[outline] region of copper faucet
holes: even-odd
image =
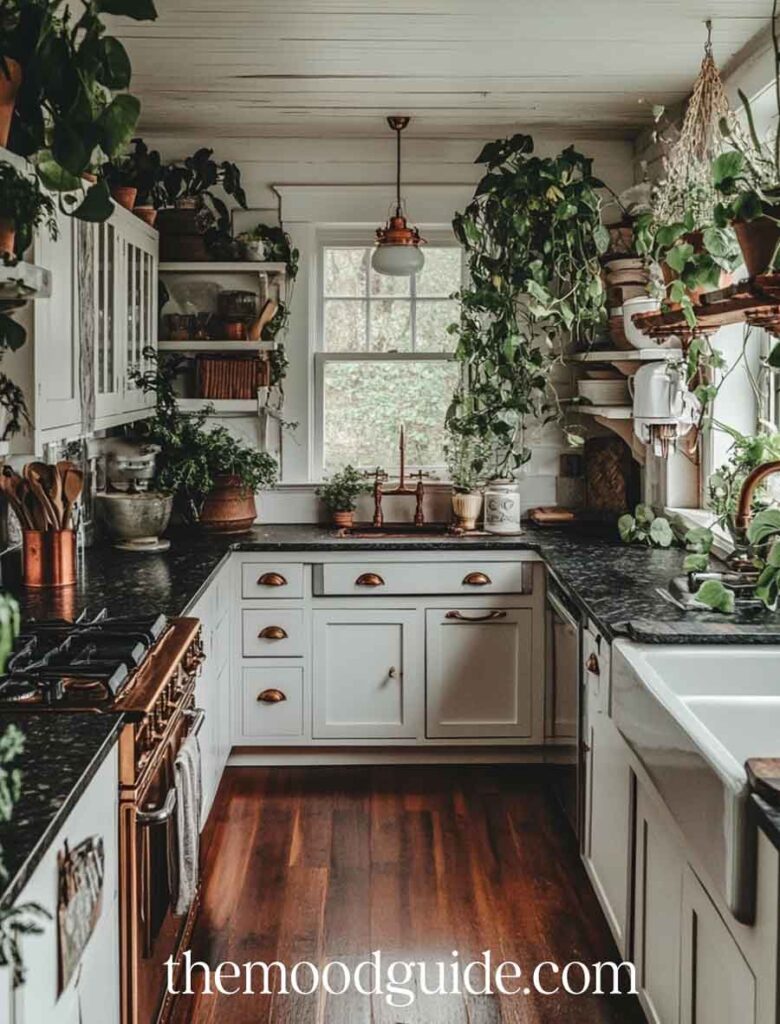
[[[378,467],[375,473],[374,488],[374,510],[373,525],[380,528],[384,522],[384,516],[382,508],[382,501],[384,496],[413,496],[417,499],[414,520],[415,526],[422,526],[425,522],[423,511],[424,490],[423,479],[424,475],[421,470],[416,474],[417,482],[416,487],[407,487],[405,480],[405,430],[401,426],[399,442],[400,469],[398,486],[391,489],[384,489],[383,483],[387,478],[387,474]]]
[[[740,535],[745,535],[753,518],[752,507],[755,493],[758,487],[770,476],[780,472],[780,461],[774,461],[757,466],[746,478],[742,486],[739,497],[735,520],[735,525]]]

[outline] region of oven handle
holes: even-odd
[[[136,814],[136,819],[138,823],[145,826],[161,824],[169,820],[172,816],[175,810],[177,800],[176,789],[172,787],[168,792],[163,805],[159,808],[153,811],[138,811]]]
[[[188,734],[190,736],[197,736],[201,730],[206,718],[206,712],[204,708],[197,708],[188,709],[183,712],[185,716],[191,720],[191,724]]]

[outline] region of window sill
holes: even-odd
[[[716,518],[713,513],[705,509],[677,508],[664,508],[664,514],[668,517],[674,517],[680,520],[689,528],[700,527],[708,528],[713,532],[714,540],[712,555],[724,562],[734,551],[734,544],[732,539],[726,531],[716,525]]]

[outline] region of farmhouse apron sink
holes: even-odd
[[[776,649],[714,646],[661,647],[618,641],[614,646],[612,708],[614,722],[643,765],[689,843],[703,863],[737,919],[750,924],[754,914],[755,888],[755,830],[748,821],[749,791],[744,763],[749,758],[780,756],[780,660]]]

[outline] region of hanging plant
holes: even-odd
[[[524,439],[524,428],[529,418],[544,423],[561,418],[562,409],[549,378],[563,340],[570,337],[587,345],[605,319],[605,298],[598,257],[609,245],[609,231],[601,224],[599,188],[603,185],[592,173],[592,161],[570,147],[554,158],[534,157],[532,137],[519,134],[486,145],[475,162],[488,166],[467,209],[454,218],[453,228],[467,255],[471,284],[460,292],[461,320],[448,330],[458,338],[456,357],[463,365],[463,380],[447,413],[447,426],[454,434],[489,440],[493,453],[487,475],[504,476],[531,459],[531,451]],[[485,464],[481,457],[474,470],[482,472]]]
[[[74,14],[64,0],[0,0],[0,75],[18,74],[20,81],[10,126],[9,149],[29,159],[36,167],[45,187],[60,193],[63,210],[87,221],[104,221],[112,212],[108,185],[100,180],[84,191],[82,175],[98,169],[106,159],[116,156],[131,139],[141,109],[138,99],[126,92],[131,80],[131,64],[122,42],[105,32],[104,15],[117,15],[139,20],[154,20],[157,16],[152,0],[92,0],[83,3],[83,11]]]
[[[652,188],[651,210],[639,217],[635,229],[637,252],[652,258],[661,268],[663,279],[657,290],[660,298],[668,304],[681,308],[690,327],[696,329],[696,306],[702,293],[722,287],[739,262],[739,249],[735,234],[728,224],[715,216],[718,197],[711,171],[712,161],[722,149],[720,123],[730,123],[733,118],[719,72],[712,53],[711,26],[708,22],[708,37],[703,58],[679,132],[671,125],[662,125],[664,107],[654,107],[655,124],[654,139],[664,150],[662,179]]]

